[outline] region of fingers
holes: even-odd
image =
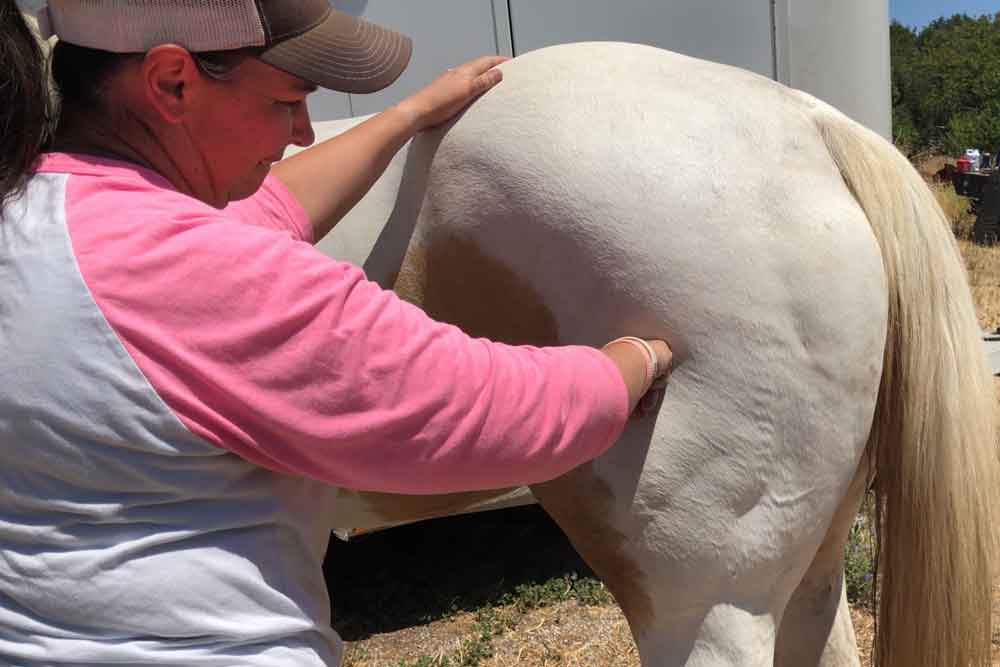
[[[495,67],[511,59],[506,56],[483,56],[460,66],[447,70],[447,74],[462,76],[471,79],[470,96],[480,95],[502,81],[503,73]]]
[[[653,339],[647,341],[653,349],[657,356],[659,372],[658,378],[664,378],[669,374],[672,365],[673,355],[671,350],[665,341]]]
[[[658,339],[650,339],[646,341],[655,353],[657,358],[658,373],[649,388],[639,401],[630,418],[641,419],[656,411],[662,399],[669,375],[672,369],[673,354],[666,342]]]
[[[473,95],[480,95],[496,85],[502,81],[503,75],[499,69],[491,69],[486,72],[476,77],[473,83]]]
[[[484,56],[457,67],[449,69],[441,76],[425,88],[398,104],[397,107],[408,109],[417,120],[415,126],[417,132],[437,126],[452,118],[477,98],[498,84],[503,79],[503,74],[496,66],[510,59],[507,56]]]
[[[511,59],[506,56],[483,56],[448,71],[466,74],[476,77],[484,73],[502,63]]]
[[[642,397],[629,417],[636,420],[641,419],[655,412],[660,403],[664,393],[665,382],[662,384],[655,383]]]
[[[639,409],[643,415],[647,414],[656,408],[662,395],[662,389],[652,389],[644,395],[639,404]]]

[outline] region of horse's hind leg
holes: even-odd
[[[860,667],[859,656],[845,591],[842,582],[834,587],[829,605],[818,606],[821,591],[800,587],[788,608],[796,616],[783,621],[780,627],[775,656],[775,667]]]
[[[561,526],[579,552],[612,591],[628,621],[640,653],[643,667],[772,667],[779,608],[771,592],[753,584],[753,577],[740,577],[720,583],[714,564],[707,562],[696,564],[695,571],[678,575],[667,561],[668,556],[642,544],[647,536],[664,528],[653,516],[633,510],[631,494],[622,491],[623,476],[610,483],[596,474],[592,465],[586,465],[554,481],[531,487],[543,506]],[[805,570],[809,555],[798,570]],[[736,545],[724,545],[726,552]],[[628,466],[615,466],[620,472]],[[697,531],[692,527],[685,534]]]
[[[844,579],[844,551],[850,529],[862,501],[867,480],[868,466],[863,461],[831,524],[823,543],[785,608],[778,634],[774,661],[775,667],[854,667],[860,665],[855,635],[847,603]]]
[[[681,435],[706,430],[700,409],[713,400],[704,394],[698,404],[679,395],[686,377],[674,377],[672,402],[664,401],[663,418],[631,424],[616,447],[595,461],[551,482],[533,486],[532,491],[617,599],[629,623],[645,667],[757,667],[818,665],[831,635],[847,654],[854,647],[847,618],[837,619],[842,572],[842,549],[864,488],[864,474],[856,472],[864,444],[845,443],[842,436],[817,429],[813,436],[795,440],[822,443],[804,448],[782,438],[753,447],[731,444],[724,449],[700,446],[694,454],[719,453],[696,467],[681,464],[691,453]],[[772,459],[756,473],[760,476],[746,487],[745,462],[750,456],[777,459],[785,466],[784,477],[767,473],[778,466]],[[777,658],[776,649],[780,632],[784,658]],[[816,594],[834,584],[834,596]],[[785,444],[792,453],[769,454]],[[813,636],[811,640],[790,641],[797,634]],[[711,433],[711,437],[724,442],[724,434]],[[825,667],[851,662],[825,662]],[[811,661],[799,657],[812,652]]]

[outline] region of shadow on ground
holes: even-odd
[[[331,598],[334,627],[346,641],[356,641],[377,634],[426,623],[458,611],[470,611],[501,600],[505,594],[513,594],[519,585],[540,583],[565,575],[594,576],[552,520],[537,505],[423,522],[357,538],[347,543],[332,537],[324,567]]]

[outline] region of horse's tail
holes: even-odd
[[[822,106],[815,113],[816,124],[847,185],[866,214],[881,250],[888,285],[889,313],[883,372],[868,449],[873,463],[879,584],[875,665],[917,667],[987,667],[990,663],[991,627],[991,589],[1000,547],[1000,462],[996,438],[995,397],[965,271],[950,225],[929,188],[904,156],[878,135]]]

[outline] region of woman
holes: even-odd
[[[233,0],[193,6],[186,0],[54,2],[43,18],[60,36],[51,65],[62,104],[53,137],[47,134],[48,105],[40,53],[13,0],[0,0],[3,135],[0,240],[0,359],[0,658],[7,664],[337,665],[341,644],[333,631],[320,567],[329,532],[323,509],[332,485],[401,493],[441,493],[533,483],[557,476],[606,450],[671,360],[664,342],[621,339],[603,348],[515,348],[470,338],[369,283],[355,266],[332,261],[310,247],[369,189],[397,149],[415,134],[448,119],[500,80],[499,58],[483,58],[450,71],[422,91],[345,134],[275,165],[287,145],[314,141],[304,99],[318,85],[351,92],[371,92],[395,80],[410,56],[407,38],[330,9],[324,0]]]

